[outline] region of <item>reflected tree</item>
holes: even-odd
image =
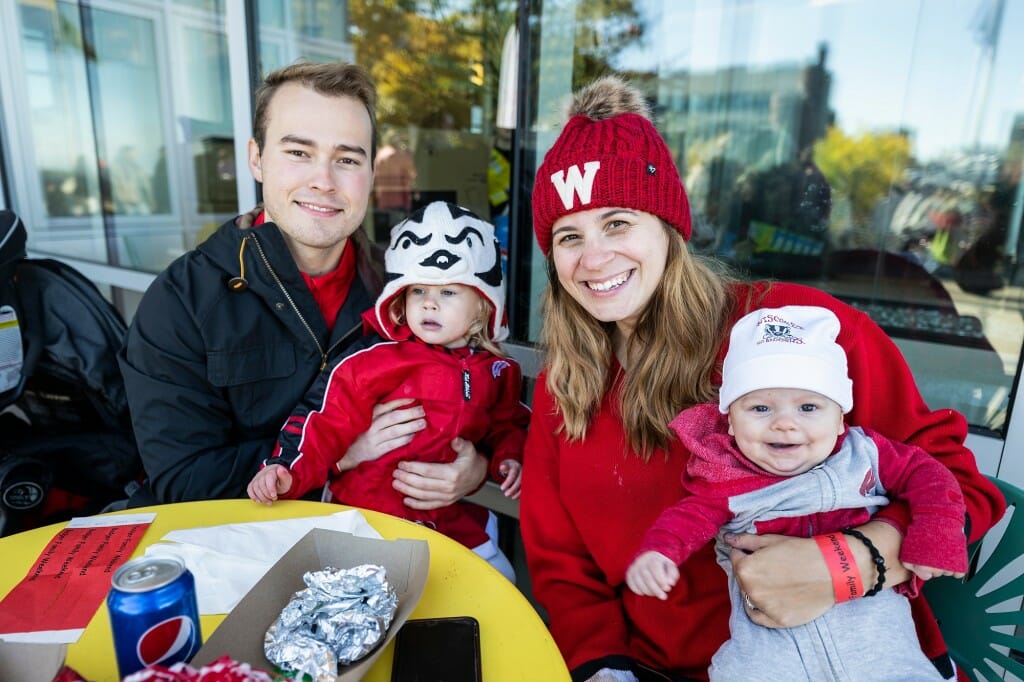
[[[378,84],[381,117],[396,126],[416,125],[435,128],[450,127],[465,129],[470,127],[471,106],[481,106],[485,109],[484,121],[489,121],[497,98],[498,73],[504,32],[515,22],[516,3],[509,0],[495,0],[414,2],[398,0],[370,3],[351,3],[350,8],[352,40],[357,60],[369,69]]]
[[[645,32],[645,26],[632,0],[599,0],[580,3],[577,12],[577,31],[575,42],[573,73],[574,78],[573,89],[577,89],[595,79],[613,71],[632,80],[641,87],[645,79],[642,74],[612,68],[617,56],[627,47],[641,41]]]
[[[814,162],[821,170],[831,187],[834,195],[849,201],[849,216],[847,225],[833,225],[834,229],[860,229],[870,223],[872,212],[879,201],[886,197],[891,187],[901,179],[911,162],[911,151],[910,142],[906,135],[891,133],[866,133],[856,136],[849,136],[837,127],[830,127],[824,139],[815,143],[813,150]]]

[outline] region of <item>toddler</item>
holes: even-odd
[[[530,411],[521,403],[521,369],[498,345],[507,335],[504,314],[504,289],[499,246],[493,226],[463,208],[444,202],[433,202],[393,228],[385,259],[387,282],[373,309],[364,314],[364,324],[377,335],[376,343],[339,361],[315,384],[302,407],[286,421],[276,449],[247,487],[251,500],[268,504],[280,498],[297,498],[327,483],[330,497],[339,502],[395,515],[428,525],[473,549],[514,582],[511,564],[495,544],[496,519],[485,508],[463,501],[435,510],[417,510],[404,505],[403,495],[392,487],[393,473],[399,461],[451,462],[457,450],[471,444],[491,457],[491,473],[508,497],[519,498],[521,458]],[[427,426],[406,445],[342,471],[342,456],[371,423],[375,404],[409,398],[423,406]]]

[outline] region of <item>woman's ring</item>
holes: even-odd
[[[753,604],[748,595],[745,591],[741,593],[745,605],[748,610],[753,611],[758,611],[759,609]]]

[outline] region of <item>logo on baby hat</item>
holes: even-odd
[[[497,379],[506,368],[510,367],[510,363],[504,360],[495,360],[492,364],[491,368],[492,378]]]
[[[765,339],[793,339],[792,330],[790,326],[782,324],[764,324],[765,334]]]
[[[796,335],[804,328],[785,319],[775,315],[766,315],[758,320],[758,324],[763,330],[763,335],[757,345],[765,343],[783,342],[797,344],[804,344],[805,340],[801,337]]]

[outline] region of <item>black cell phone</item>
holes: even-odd
[[[478,620],[472,617],[463,616],[408,620],[398,632],[395,643],[391,682],[482,682]]]

